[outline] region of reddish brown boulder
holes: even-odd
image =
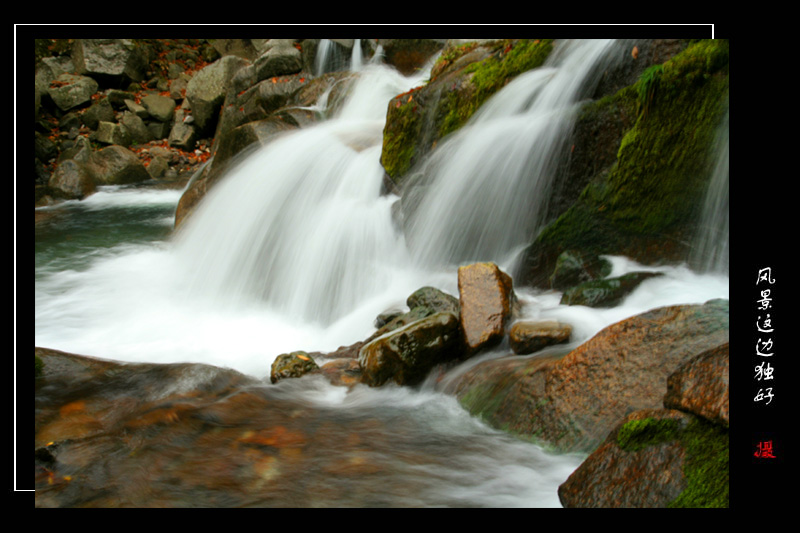
[[[664,399],[664,407],[692,413],[727,427],[730,425],[729,412],[729,344],[725,343],[701,354],[684,364],[674,373],[670,376],[667,382],[667,393]]]
[[[546,446],[565,451],[590,451],[596,448],[623,417],[635,410],[661,407],[667,387],[667,379],[682,363],[703,352],[727,342],[729,333],[727,300],[714,300],[702,305],[688,305],[659,308],[621,321],[606,328],[594,337],[563,357],[508,358],[484,362],[467,371],[455,387],[455,392],[463,405],[495,427],[507,428],[511,432],[534,438]]]
[[[512,278],[498,268],[496,264],[487,262],[463,266],[458,269],[459,300],[461,309],[460,318],[461,327],[468,355],[472,355],[483,349],[499,343],[505,335],[505,328],[511,317],[514,298]]]
[[[729,507],[729,434],[728,430],[691,414],[665,409],[637,411],[628,416],[615,427],[604,441],[570,476],[558,489],[559,499],[564,507],[599,508]]]

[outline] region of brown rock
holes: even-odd
[[[511,347],[515,354],[522,355],[533,353],[551,345],[565,343],[569,341],[572,331],[572,326],[553,320],[541,320],[539,321],[522,321],[514,323],[509,331],[509,342]]]
[[[507,428],[510,432],[535,437],[538,441],[563,451],[590,451],[597,447],[622,417],[636,409],[661,408],[667,387],[667,378],[688,359],[728,341],[728,301],[714,300],[702,305],[671,306],[652,310],[611,325],[565,356],[536,357],[531,359],[508,358],[484,362],[467,371],[454,390],[463,405],[495,427]]]
[[[340,386],[352,387],[361,382],[361,378],[362,374],[360,366],[357,359],[353,358],[339,358],[331,361],[322,365],[321,368],[322,373],[333,385]]]
[[[559,497],[563,507],[600,508],[643,508],[664,507],[679,496],[687,484],[683,474],[683,466],[687,452],[677,438],[664,438],[662,442],[629,451],[621,449],[618,443],[618,431],[629,421],[650,419],[654,424],[674,419],[674,426],[685,427],[690,416],[676,411],[645,410],[634,413],[613,430],[603,444],[586,459],[559,488]]]
[[[667,393],[664,399],[664,407],[692,413],[727,427],[730,425],[729,414],[729,344],[725,343],[701,354],[685,363],[668,378],[667,385]]]
[[[458,273],[459,300],[461,309],[460,321],[466,348],[470,355],[499,343],[505,334],[505,328],[511,317],[514,298],[512,278],[498,268],[495,263],[477,263],[460,267]]]
[[[289,353],[283,354],[276,357],[271,367],[270,381],[274,383],[286,378],[296,378],[319,369],[319,367],[309,354],[303,351],[297,351]]]
[[[421,382],[436,365],[455,359],[460,355],[460,347],[458,325],[458,318],[451,312],[438,312],[383,335],[364,345],[359,352],[359,361],[363,374],[363,381],[370,386],[381,386],[389,380],[401,385],[413,385]]]

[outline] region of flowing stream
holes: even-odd
[[[420,207],[408,243],[392,219],[392,205],[398,198],[381,194],[382,170],[379,161],[387,102],[394,96],[423,83],[427,74],[406,78],[378,63],[361,65],[349,101],[335,118],[280,138],[248,157],[214,188],[184,228],[172,233],[173,215],[181,192],[144,186],[104,187],[87,199],[37,210],[35,268],[35,346],[130,362],[196,362],[231,368],[258,378],[268,377],[275,356],[293,350],[328,352],[366,338],[374,331],[373,318],[387,309],[404,306],[407,295],[428,284],[457,295],[456,267],[464,260],[492,260],[510,270],[516,248],[541,220],[515,204],[521,195],[546,196],[553,155],[570,123],[570,110],[592,68],[576,73],[576,65],[597,65],[613,43],[593,42],[562,47],[554,62],[508,86],[465,130],[434,155],[429,168],[437,168],[431,204]],[[350,390],[311,378],[273,385],[286,401],[315,406],[332,417],[371,417],[384,425],[387,439],[398,444],[383,451],[397,465],[397,479],[377,479],[361,490],[375,494],[374,505],[500,506],[559,507],[556,490],[584,457],[553,454],[492,429],[467,414],[454,399],[431,383],[417,389],[355,387]],[[663,305],[695,303],[728,296],[727,272],[696,272],[684,265],[648,269],[622,257],[612,257],[615,276],[631,270],[660,270],[664,276],[647,280],[616,309],[560,306],[558,293],[517,289],[527,317],[559,319],[574,324],[576,345],[615,321]],[[508,183],[493,181],[465,153],[491,167],[501,160],[514,167]],[[462,171],[446,169],[453,164],[476,167],[465,178],[476,184],[474,192],[450,181]],[[419,493],[379,497],[402,477]],[[419,464],[419,454],[437,455],[441,461]],[[446,198],[446,190],[465,190],[457,201]],[[450,238],[460,225],[466,228],[465,239]],[[407,418],[419,432],[409,434]],[[486,357],[505,355],[501,348]]]

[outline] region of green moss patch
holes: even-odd
[[[576,204],[540,234],[537,242],[557,253],[564,249],[574,248],[593,253],[622,254],[647,262],[663,259],[674,260],[684,256],[699,213],[714,161],[713,148],[717,130],[727,108],[729,85],[728,66],[729,44],[723,40],[706,40],[695,43],[669,61],[646,70],[636,84],[603,101],[606,108],[616,100],[622,109],[629,109],[632,101],[638,110],[636,121],[621,139],[616,161],[586,188]]]
[[[685,426],[677,419],[659,419],[650,417],[643,419],[630,421],[621,427],[616,436],[618,445],[625,451],[634,452],[652,446],[678,440],[687,452],[683,470],[687,483],[687,488],[674,500],[667,505],[671,507],[710,507],[717,508],[729,506],[729,488],[730,480],[729,457],[729,430],[700,418],[695,418]]]
[[[483,61],[469,66],[465,71],[472,74],[468,90],[448,92],[446,106],[447,110],[439,130],[439,136],[443,137],[462,127],[485,101],[504,86],[508,81],[522,73],[542,66],[552,50],[553,39],[537,40],[501,41],[498,46],[499,52]]]

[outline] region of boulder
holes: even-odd
[[[512,278],[498,268],[496,264],[487,262],[463,266],[458,268],[458,280],[460,311],[460,322],[466,348],[469,354],[474,354],[481,350],[495,345],[501,341],[505,334],[505,328],[511,317],[515,300]]]
[[[121,146],[111,145],[92,154],[87,165],[89,171],[97,184],[110,185],[117,185],[135,183],[149,180],[150,176],[142,162],[133,152]]]
[[[362,373],[360,365],[357,359],[349,358],[339,358],[328,362],[322,365],[321,370],[324,377],[333,385],[340,386],[353,387],[361,382],[362,378]]]
[[[457,316],[449,312],[439,312],[420,319],[368,342],[360,350],[358,359],[362,372],[362,380],[371,387],[380,386],[390,381],[400,385],[414,385],[420,383],[436,365],[456,359],[460,356],[459,324]]]
[[[524,355],[536,352],[548,346],[569,342],[572,331],[572,326],[554,320],[537,320],[533,321],[520,321],[513,324],[509,330],[509,343],[512,350],[515,354]]]
[[[130,146],[132,141],[131,136],[127,128],[122,123],[101,121],[98,124],[95,140],[99,143],[110,145],[117,145],[122,147],[126,147]]]
[[[405,326],[411,323],[439,312],[450,312],[458,316],[460,309],[460,304],[455,297],[433,287],[423,287],[411,294],[406,301],[410,311],[393,310],[383,313],[374,319],[377,330],[364,342],[367,343],[389,332]]]
[[[270,379],[273,384],[285,378],[297,378],[319,369],[319,367],[309,354],[303,351],[297,351],[289,353],[283,354],[276,357],[271,367]]]
[[[664,407],[689,412],[725,427],[730,426],[729,407],[729,343],[724,343],[701,354],[680,366],[667,380],[667,392],[664,398]]]
[[[155,139],[151,131],[140,116],[130,111],[125,111],[120,120],[120,124],[126,129],[130,137],[131,144],[145,144]]]
[[[186,98],[190,103],[195,122],[201,136],[212,133],[216,127],[218,115],[224,100],[227,88],[230,81],[239,69],[249,64],[247,60],[232,55],[225,56],[205,67],[195,74],[189,82],[186,89]]]
[[[665,409],[635,411],[623,419],[609,434],[605,440],[569,477],[558,489],[559,499],[565,508],[603,508],[728,507],[730,478],[729,459],[729,433],[727,429],[686,413]]]
[[[579,250],[588,255],[623,255],[643,264],[683,261],[688,257],[713,166],[718,131],[727,113],[729,85],[729,43],[722,39],[696,41],[667,61],[644,72],[637,82],[585,108],[579,123],[588,120],[592,124],[583,124],[573,152],[581,158],[584,177],[572,181],[585,184],[579,193],[570,192],[559,204],[558,212],[552,214],[549,223],[522,254],[517,282],[546,288],[558,256],[565,250]],[[591,139],[612,136],[603,142],[603,157],[594,157]]]
[[[108,98],[102,98],[87,109],[82,116],[83,123],[92,130],[96,130],[99,126],[100,122],[115,122],[115,114],[113,106]]]
[[[451,312],[458,315],[460,311],[460,304],[457,298],[440,290],[430,286],[426,286],[419,289],[410,295],[407,299],[406,303],[410,310],[419,307],[425,307],[433,312],[440,311],[444,311]]]
[[[513,39],[463,43],[449,43],[442,53],[432,71],[430,80],[422,86],[395,97],[388,105],[381,159],[381,163],[392,182],[399,188],[420,185],[411,182],[409,171],[422,161],[444,137],[462,127],[481,105],[513,78],[526,71],[542,65],[552,49],[552,40],[537,40]],[[398,46],[396,55],[399,63],[402,47]]]
[[[98,91],[99,84],[91,77],[66,73],[60,75],[52,81],[48,89],[48,94],[59,109],[66,111],[77,107],[90,101],[92,96]]]
[[[175,113],[176,101],[173,99],[168,97],[155,94],[150,94],[141,99],[141,104],[152,118],[160,122],[169,123],[172,121]]]
[[[443,49],[445,45],[445,40],[437,39],[379,39],[378,43],[383,49],[386,63],[393,66],[401,73],[406,76],[412,75],[425,66],[428,61],[437,53]]]
[[[483,362],[468,370],[454,387],[456,396],[471,413],[482,417],[491,425],[536,440],[544,446],[567,452],[589,452],[596,448],[625,415],[635,410],[661,408],[667,387],[667,379],[682,363],[729,340],[729,308],[727,300],[713,300],[701,305],[683,305],[658,308],[608,326],[588,341],[566,354],[551,354],[524,359],[508,358]]]
[[[286,78],[263,80],[237,92],[229,91],[224,103],[216,135],[221,136],[236,128],[249,122],[258,121],[268,118],[276,111],[287,104],[290,100],[305,84],[305,79],[301,76],[290,76]],[[245,72],[248,68],[242,68],[240,73]]]
[[[283,76],[298,73],[302,67],[302,63],[301,52],[294,45],[293,40],[287,39],[270,39],[267,44],[268,48],[256,59],[254,63],[256,76],[258,80],[265,80],[277,76]]]
[[[73,159],[67,159],[59,164],[49,179],[48,186],[59,191],[60,195],[69,199],[82,199],[90,195],[96,191],[96,186],[93,178],[91,174],[83,164]]]
[[[78,39],[73,46],[71,56],[79,73],[100,80],[106,85],[118,85],[143,81],[148,64],[147,55],[130,39]]]

